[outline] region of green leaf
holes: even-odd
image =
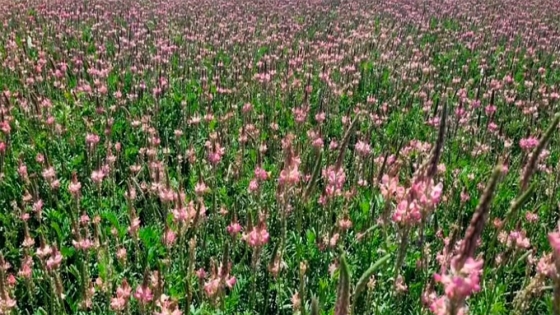
[[[391,255],[387,254],[381,258],[376,262],[369,267],[362,275],[359,280],[354,290],[353,297],[353,303],[352,310],[354,310],[356,304],[359,296],[365,287],[370,278],[379,267],[380,267],[390,259]]]
[[[337,298],[335,306],[335,315],[347,315],[349,311],[350,297],[350,274],[348,265],[345,257],[341,254],[340,261],[340,274],[337,291]]]

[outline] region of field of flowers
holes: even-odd
[[[0,314],[135,314],[178,315],[249,314],[354,315],[433,314],[437,315],[560,314],[560,0],[167,0],[0,0]]]

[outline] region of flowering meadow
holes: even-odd
[[[560,314],[560,0],[109,0],[0,0],[0,314],[134,314],[179,315],[248,314],[354,315],[432,314],[439,315]]]

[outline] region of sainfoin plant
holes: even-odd
[[[448,315],[483,314],[560,314],[560,2],[555,0],[462,0],[240,0],[41,0],[0,2],[0,314],[338,314],[425,314]]]

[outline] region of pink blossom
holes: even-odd
[[[356,143],[355,148],[356,152],[357,151],[360,156],[364,157],[368,156],[371,152],[371,148],[369,144],[360,140]]]
[[[153,294],[150,288],[147,286],[141,285],[143,286],[138,286],[134,294],[134,298],[135,298],[142,304],[146,304],[152,301],[153,299]]]
[[[201,268],[196,271],[196,273],[197,277],[202,280],[202,279],[206,278],[206,271],[202,268]]]
[[[180,223],[184,223],[190,220],[191,219],[187,210],[187,208],[183,207],[179,208],[176,208],[172,210],[173,217],[175,221],[176,222]]]
[[[136,234],[140,226],[141,222],[139,218],[134,218],[131,222],[129,227],[128,230],[131,234]]]
[[[56,177],[56,175],[55,171],[53,167],[46,168],[48,169],[43,170],[42,175],[44,178],[46,180],[50,182],[51,181]]]
[[[320,112],[315,115],[315,119],[319,124],[323,122],[326,118],[326,114],[324,112]]]
[[[548,234],[548,239],[551,246],[554,251],[557,255],[560,255],[560,232],[552,232]]]
[[[317,137],[312,141],[311,145],[315,148],[318,149],[322,149],[324,145],[323,139],[321,137]]]
[[[31,278],[32,274],[32,270],[33,262],[32,258],[29,256],[25,256],[22,261],[21,267],[19,271],[18,270],[18,275],[22,277],[27,279]]]
[[[258,181],[256,179],[252,179],[254,180],[251,180],[248,187],[248,191],[251,192],[251,193],[256,191],[257,189],[258,191],[259,186]]]
[[[195,193],[200,196],[206,193],[210,190],[208,186],[202,181],[199,181],[195,186]]]
[[[122,297],[117,295],[117,296],[111,298],[110,303],[111,310],[116,311],[122,311],[124,310],[127,303],[127,301],[126,299]]]
[[[253,108],[252,104],[248,103],[244,104],[242,108],[242,112],[246,114],[252,111],[253,109]]]
[[[92,147],[96,145],[100,140],[100,138],[99,136],[94,134],[89,134],[89,132],[86,136],[86,143],[87,145]]]
[[[259,167],[257,167],[254,172],[255,177],[259,180],[262,181],[264,181],[268,179],[268,174],[263,168]]]
[[[460,270],[456,270],[453,263],[450,273],[441,275],[436,273],[433,278],[438,282],[443,284],[446,296],[451,299],[463,299],[480,290],[480,276],[482,272],[482,267],[483,263],[482,260],[475,260],[469,257],[465,262],[463,266]]]
[[[62,260],[62,256],[61,254],[56,247],[53,249],[51,257],[47,260],[46,265],[47,265],[47,269],[52,270],[57,269],[60,264],[61,264]]]
[[[27,179],[28,178],[28,174],[27,167],[25,164],[20,164],[18,168],[18,173],[23,179]]]
[[[228,278],[225,283],[228,288],[234,288],[232,287],[236,284],[236,280],[237,281],[235,276],[232,276]]]
[[[76,196],[79,194],[81,187],[81,183],[77,181],[75,183],[74,181],[70,183],[68,189],[70,193],[74,196]]]
[[[285,165],[283,170],[280,172],[279,181],[279,185],[294,185],[300,182],[301,174],[299,170],[299,166],[301,162],[299,157],[292,157],[290,165]]]
[[[176,235],[174,231],[170,229],[167,229],[164,234],[163,239],[163,243],[166,247],[170,247],[175,243],[176,239]]]
[[[260,247],[264,245],[268,242],[269,238],[269,234],[263,222],[256,227],[251,230],[248,234],[244,235],[244,239],[250,247]]]
[[[219,163],[225,153],[225,148],[221,147],[219,143],[214,143],[214,145],[212,145],[208,142],[207,141],[208,153],[207,151],[208,161],[213,165],[215,165]]]
[[[213,278],[204,284],[204,291],[208,297],[213,298],[217,293],[219,289],[220,285],[220,278]]]
[[[350,219],[346,218],[347,219],[341,219],[338,224],[341,230],[347,230],[351,228],[352,226],[352,221]]]
[[[52,247],[46,244],[38,248],[36,252],[37,256],[41,257],[39,258],[44,258],[50,255],[54,252],[53,251]]]
[[[533,137],[529,137],[527,138],[521,139],[519,143],[522,150],[523,149],[524,151],[528,151],[534,148],[538,145],[539,140],[537,138]]]
[[[96,170],[92,172],[91,177],[92,181],[97,184],[100,184],[105,176],[105,173],[101,170]]]
[[[33,207],[33,211],[37,213],[37,215],[40,215],[41,212],[44,204],[42,199],[40,199],[35,202],[34,201]]]
[[[229,234],[233,236],[234,236],[239,233],[242,229],[241,225],[237,222],[232,222],[226,229]]]
[[[180,315],[184,314],[180,310],[178,306],[176,301],[171,301],[169,297],[167,295],[163,294],[162,294],[160,298],[156,303],[160,310],[154,312],[154,315]]]

